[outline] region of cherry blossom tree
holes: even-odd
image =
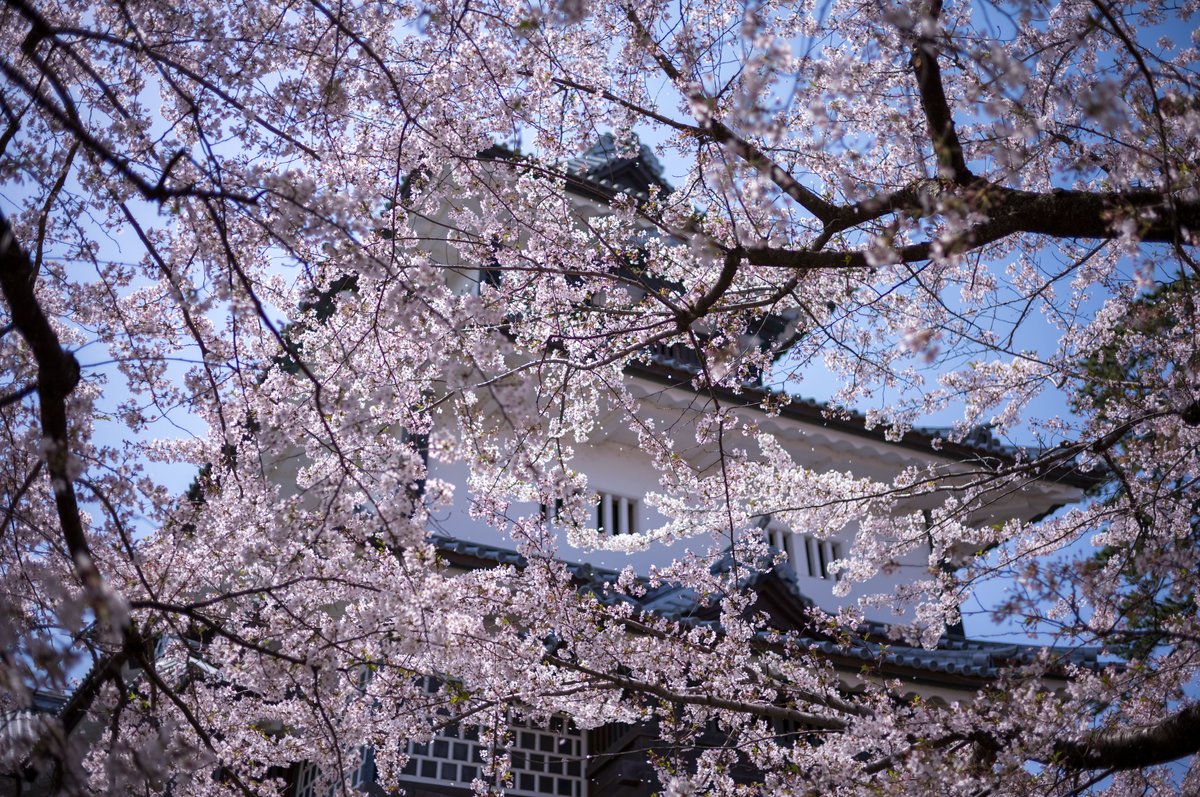
[[[10,708],[90,672],[16,763],[68,793],[279,794],[291,765],[308,760],[342,793],[361,748],[373,747],[380,785],[395,788],[406,748],[449,722],[478,723],[490,751],[475,789],[505,788],[504,716],[565,714],[581,727],[652,721],[668,748],[652,760],[666,793],[1127,794],[1200,790],[1196,541],[1200,428],[1197,316],[1200,133],[1195,2],[648,2],[641,0],[211,3],[5,1],[0,9],[0,427],[5,455],[0,462],[0,697]],[[745,583],[767,554],[755,523],[768,512],[800,528],[859,528],[839,567],[850,593],[901,552],[929,550],[929,574],[906,593],[909,643],[934,644],[979,583],[1015,572],[1020,589],[1002,610],[1057,630],[1060,642],[1137,655],[1107,667],[1073,668],[1048,651],[952,706],[911,700],[886,677],[848,693],[829,658],[766,626]],[[627,571],[601,596],[581,590],[543,516],[515,511],[516,504],[557,502],[573,544],[614,545],[585,529],[573,447],[593,433],[601,407],[622,417],[661,472],[650,499],[669,522],[638,541],[686,539],[690,555],[654,575],[713,597],[718,624],[690,625],[630,608],[647,583]],[[725,398],[755,379],[792,386],[820,363],[840,380],[831,406],[867,408],[867,422],[898,437],[935,411],[959,412],[948,447],[980,425],[1036,442],[954,472],[908,469],[889,482],[805,469],[733,411]],[[659,344],[695,352],[696,439],[719,458],[703,471],[675,453],[672,433],[642,422],[624,375]],[[429,539],[431,519],[453,488],[427,475],[427,456],[469,465],[471,505],[524,555],[523,566],[449,570]],[[672,189],[605,196],[606,212],[581,215],[565,164],[607,132],[630,155],[642,139],[679,170]],[[1047,519],[979,528],[970,516],[999,493],[1066,471],[1095,481],[1092,498]],[[859,633],[855,610],[810,619],[834,640]],[[190,463],[197,477],[184,495],[160,479],[162,463]],[[742,342],[774,318],[793,330],[748,348]],[[1080,541],[1103,547],[1103,556],[1054,557]],[[726,743],[702,749],[697,740],[715,723]],[[928,515],[904,509],[917,498],[939,502]],[[806,729],[800,741],[779,735],[780,722]]]

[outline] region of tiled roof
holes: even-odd
[[[858,662],[876,669],[906,670],[933,681],[962,678],[978,680],[994,679],[1003,668],[1031,663],[1046,649],[1035,646],[979,641],[953,635],[942,636],[933,650],[888,641],[888,626],[877,622],[866,622],[852,638],[835,640],[820,635],[794,632],[788,637],[802,648],[827,656],[844,668]],[[702,599],[694,590],[665,581],[654,585],[642,577],[644,592],[638,599],[612,589],[620,575],[618,571],[582,563],[563,562],[582,593],[591,594],[604,604],[633,603],[639,610],[691,626],[708,626],[719,630],[719,606]],[[0,773],[11,772],[20,767],[52,717],[59,717],[72,708],[73,699],[59,693],[38,691],[30,707],[0,713]],[[511,550],[443,535],[433,535],[430,540],[449,563],[468,568],[502,564],[520,568],[529,564],[525,556]],[[790,566],[779,564],[768,570],[758,571],[744,580],[742,585],[790,603],[793,617],[802,616],[813,604],[801,591]],[[1088,648],[1049,649],[1057,663],[1096,668],[1098,651]],[[163,666],[159,673],[175,680],[185,676],[186,669],[194,668],[211,677],[218,673],[190,650],[177,664]],[[102,659],[83,680],[83,684],[96,677],[108,664]],[[728,567],[728,561],[718,561],[713,569]],[[762,642],[773,634],[763,631]]]
[[[832,407],[826,403],[760,385],[746,385],[739,391],[713,389],[726,404],[758,405],[766,399],[786,398],[786,403],[778,404],[782,416],[872,439],[947,459],[997,466],[1022,458],[1028,461],[1044,453],[1035,449],[1005,444],[985,426],[973,427],[961,440],[954,440],[948,427],[912,427],[899,440],[889,439],[886,425],[867,426],[867,416],[854,410]],[[660,348],[647,353],[643,361],[631,363],[627,371],[672,386],[688,386],[697,375],[698,367],[695,362]],[[1082,471],[1069,461],[1039,471],[1036,478],[1081,489],[1088,489],[1105,480],[1104,471]]]
[[[66,696],[58,692],[38,690],[33,693],[30,706],[0,712],[0,773],[11,772],[18,770],[39,739],[48,730],[48,724],[67,702]]]
[[[598,196],[606,200],[619,193],[627,193],[642,199],[648,199],[652,188],[664,193],[672,190],[663,177],[662,166],[648,146],[638,143],[636,154],[622,154],[612,134],[604,133],[598,141],[582,154],[565,162],[565,170],[569,176],[568,187]]]
[[[566,177],[565,187],[569,192],[606,203],[622,192],[644,200],[649,199],[652,189],[667,194],[673,189],[663,176],[661,164],[646,145],[638,144],[636,154],[629,155],[622,152],[611,134],[603,134],[590,148],[578,156],[567,160],[558,166]],[[501,145],[495,145],[478,153],[477,157],[484,160],[503,161],[517,164],[527,159],[520,153]]]
[[[974,640],[952,634],[944,635],[932,650],[889,640],[889,627],[883,623],[867,621],[849,638],[836,640],[814,633],[794,632],[790,638],[802,648],[828,656],[844,667],[859,662],[877,667],[918,671],[936,679],[949,675],[985,680],[996,678],[1004,668],[1033,663],[1046,648],[1035,646]],[[718,607],[703,600],[694,590],[666,582],[652,587],[647,579],[642,579],[647,591],[637,599],[611,589],[620,574],[614,570],[564,562],[582,592],[593,594],[604,603],[633,602],[642,611],[693,626],[708,625],[719,629]],[[527,559],[515,551],[436,534],[431,540],[440,552],[463,566],[485,566],[489,563],[525,567]],[[792,601],[792,616],[801,616],[813,603],[802,593],[790,566],[781,563],[768,571],[759,571],[745,581],[744,586],[761,591],[771,587],[773,595]],[[1058,667],[1068,664],[1094,668],[1097,664],[1097,651],[1092,648],[1050,648],[1049,653]],[[726,563],[718,562],[714,567],[721,568]]]
[[[985,426],[974,427],[960,440],[951,440],[951,428],[914,427],[899,441],[889,440],[885,426],[868,426],[864,414],[842,408],[832,414],[828,404],[790,395],[782,413],[893,444],[952,459],[997,464],[1023,456],[1027,459],[1042,452],[1003,443]],[[609,201],[619,193],[627,193],[644,200],[649,198],[651,187],[666,193],[672,189],[663,176],[662,166],[649,147],[638,142],[636,154],[623,153],[612,134],[604,133],[587,151],[561,164],[567,177],[566,188],[570,191],[603,202]],[[688,384],[699,371],[694,358],[659,347],[649,351],[643,362],[633,364],[630,370],[666,378],[674,384]],[[1104,480],[1101,472],[1081,472],[1068,462],[1041,472],[1038,478],[1064,483],[1085,490]],[[729,396],[736,401],[754,397],[779,396],[783,393],[760,385],[747,385],[744,392]],[[480,153],[482,159],[520,161],[520,154],[498,145]],[[787,335],[788,324],[780,321],[778,333]]]
[[[13,772],[18,770],[41,736],[47,729],[46,724],[51,715],[33,710],[20,710],[10,712],[0,713],[0,773]]]
[[[27,759],[38,739],[49,731],[61,734],[64,729],[69,735],[90,710],[83,695],[93,695],[97,680],[110,677],[116,668],[121,668],[125,662],[121,656],[111,654],[97,658],[69,694],[46,690],[37,690],[33,693],[30,706],[6,712],[0,710],[0,773],[15,772],[28,763]],[[196,655],[199,645],[194,642],[183,642],[173,637],[161,637],[155,650],[156,668],[159,677],[172,684],[180,685],[192,670],[210,677],[219,674],[215,668]],[[182,656],[163,656],[172,643],[186,644],[186,654]]]

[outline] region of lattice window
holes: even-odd
[[[511,774],[513,786],[507,793],[527,797],[586,797],[585,761],[586,757],[586,735],[565,718],[552,716],[546,723],[514,718],[509,720]],[[483,773],[483,755],[477,726],[449,724],[438,731],[430,741],[421,743],[409,741],[406,746],[408,760],[401,776],[402,781],[470,788],[471,781]],[[333,788],[318,793],[319,771],[314,763],[304,762],[296,766],[291,797],[326,797],[335,793]],[[355,769],[350,774],[350,785],[355,789],[362,789],[376,780],[374,750],[362,747]],[[442,683],[436,677],[423,677],[420,681],[423,691],[434,694]]]
[[[318,797],[318,786],[319,770],[314,763],[307,761],[296,765],[293,790],[289,793],[295,797]],[[375,781],[374,753],[371,747],[360,748],[356,765],[350,776],[350,786],[359,791]],[[338,785],[331,785],[322,792],[323,797],[331,797],[340,793]]]
[[[557,795],[563,797],[585,797],[584,763],[586,752],[586,736],[565,718],[553,717],[546,725],[537,725],[530,722],[509,722],[513,740],[510,755],[514,786],[508,793],[520,795]]]
[[[467,787],[480,774],[482,767],[482,749],[478,743],[478,730],[472,727],[462,728],[452,725],[441,730],[431,741],[423,743],[408,742],[406,751],[409,757],[401,778],[411,781],[437,783]]]
[[[585,736],[567,720],[555,717],[542,726],[526,721],[510,721],[511,743],[510,756],[513,787],[507,790],[508,794],[536,797],[547,795],[566,797],[585,797],[584,761],[586,752]],[[409,781],[469,787],[471,780],[482,772],[482,749],[479,743],[477,728],[449,726],[427,743],[409,743],[407,750],[410,757],[401,779]]]
[[[364,788],[375,781],[374,750],[370,747],[362,748],[359,764],[351,774],[350,782],[352,787],[356,789]]]
[[[313,762],[303,762],[297,765],[293,792],[294,797],[316,797],[316,790],[318,774],[318,769]]]

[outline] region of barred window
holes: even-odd
[[[297,765],[292,794],[296,797],[316,797],[318,769],[314,763],[306,761]]]
[[[597,496],[593,511],[593,528],[602,534],[614,536],[637,533],[638,499],[609,492],[600,491]],[[563,514],[563,499],[558,499],[552,504],[544,503],[540,504],[540,512],[549,524],[558,524]]]
[[[789,562],[798,576],[806,576],[811,578],[828,579],[835,577],[829,571],[830,564],[841,557],[841,546],[838,542],[819,539],[809,534],[797,534],[786,528],[776,525],[769,525],[764,532],[767,544],[786,554]]]
[[[612,536],[636,533],[637,500],[628,497],[606,492],[599,492],[595,510],[595,527],[598,532]]]

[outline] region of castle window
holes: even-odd
[[[558,524],[562,514],[564,503],[563,498],[556,498],[552,504],[542,503],[538,506],[543,519],[549,524]]]
[[[829,571],[830,564],[841,557],[841,546],[838,542],[819,539],[809,534],[797,534],[783,527],[770,524],[764,531],[767,544],[786,555],[797,576],[822,579],[830,579],[835,577]]]
[[[595,509],[595,527],[600,533],[614,536],[624,534],[636,534],[636,525],[637,503],[636,499],[607,492],[599,492]]]
[[[602,534],[615,536],[637,533],[637,521],[638,503],[637,499],[609,492],[601,491],[597,493],[592,515],[593,528]],[[563,499],[557,499],[553,504],[542,503],[539,507],[542,516],[549,524],[560,524],[563,516]]]
[[[341,791],[335,783],[319,791],[319,771],[316,765],[310,761],[298,763],[294,770],[292,790],[288,793],[294,797],[333,797]],[[358,793],[375,781],[374,750],[369,747],[359,748],[350,780],[350,787]]]
[[[795,535],[788,529],[775,525],[770,525],[765,530],[765,540],[767,544],[776,550],[785,554],[789,562],[795,567],[797,562],[795,551]]]
[[[536,797],[543,795],[561,795],[565,797],[585,797],[584,767],[586,739],[583,733],[565,718],[552,717],[545,723],[514,719],[509,721],[511,771],[514,787],[507,790],[508,794]],[[434,783],[469,788],[473,778],[483,775],[482,752],[476,727],[451,725],[443,729],[428,743],[408,743],[409,758],[401,780],[419,783]]]
[[[507,748],[513,785],[506,793],[526,797],[586,797],[585,769],[587,737],[569,718],[554,715],[542,721],[521,717],[516,709],[507,710]],[[483,754],[478,725],[447,722],[426,742],[407,741],[405,749],[408,759],[400,777],[402,783],[430,784],[468,790],[475,778],[484,776]],[[320,788],[320,770],[311,762],[302,762],[294,770],[290,797],[331,797],[341,793],[336,785]],[[374,749],[368,747],[359,749],[349,783],[356,793],[368,789],[376,780]],[[440,678],[424,675],[417,680],[423,692],[434,695],[443,683]]]
[[[316,797],[318,772],[316,765],[310,762],[302,762],[296,766],[296,772],[292,794],[296,797]]]
[[[821,540],[809,535],[803,535],[803,542],[805,550],[805,562],[807,575],[814,578],[827,579],[834,578],[829,571],[829,566],[832,562],[841,557],[841,547],[839,543],[828,540]]]

